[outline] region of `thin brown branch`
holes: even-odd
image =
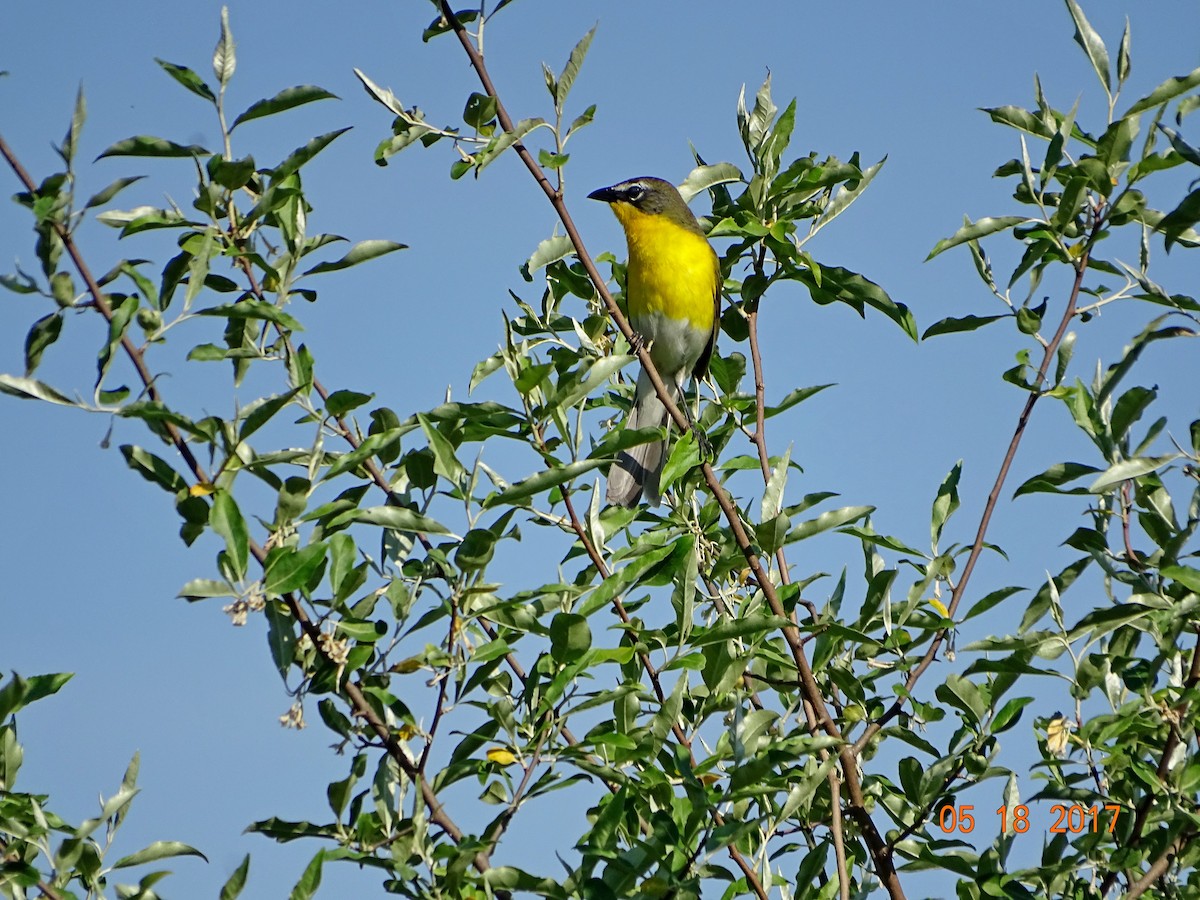
[[[375,712],[358,686],[347,680],[343,689],[356,715],[367,722],[408,777],[418,784],[432,821],[457,843],[462,842],[463,834],[445,812],[435,793],[421,776],[415,764],[384,722]],[[53,227],[86,286],[96,308],[110,324],[113,316],[111,305],[92,274],[67,226],[60,222],[54,222]],[[126,334],[121,337],[122,348],[136,371],[147,395],[152,401],[163,402],[141,351]],[[198,483],[208,483],[209,477],[194,455],[180,431],[172,422],[164,421],[163,428]],[[293,616],[310,639],[316,649],[328,662],[332,662],[322,648],[319,628],[311,621],[293,594],[287,594],[283,598]],[[0,153],[29,192],[35,192],[37,186],[0,135]],[[266,551],[256,542],[250,539],[249,550],[261,566],[266,564]],[[488,855],[481,851],[475,855],[473,863],[481,872],[491,867]]]
[[[85,283],[94,305],[108,323],[112,322],[113,314],[111,305],[86,264],[73,238],[72,232],[64,222],[54,221],[51,226],[62,242],[78,273]],[[121,336],[121,346],[137,373],[147,397],[154,402],[161,402],[161,398],[143,355],[126,333]],[[208,476],[195,457],[180,431],[172,422],[163,420],[162,427],[198,482],[208,482]],[[0,153],[29,193],[36,193],[38,187],[0,134]]]
[[[1124,842],[1124,846],[1135,847],[1139,845],[1150,813],[1159,799],[1148,791],[1135,812],[1135,820],[1128,837]],[[1169,730],[1155,774],[1163,782],[1169,773],[1171,760],[1181,740],[1179,728],[1172,727]],[[1180,694],[1186,698],[1200,685],[1200,627],[1196,631],[1197,642],[1193,649],[1188,673],[1180,690]],[[1112,869],[1105,877],[1101,885],[1101,894],[1106,894],[1116,882],[1118,875],[1117,871]],[[1190,703],[1185,699],[1174,709],[1175,715],[1181,719],[1187,715]]]
[[[522,141],[515,141],[512,148],[553,206],[583,266],[616,326],[634,349],[644,370],[676,426],[684,431],[689,422],[676,405],[644,347],[636,340],[632,329],[610,294],[566,206],[561,192],[550,182],[532,154]],[[905,896],[888,849],[868,810],[857,772],[857,757],[844,741],[839,751],[849,800],[849,809],[861,830],[875,865],[876,875],[894,900]],[[786,618],[786,612],[729,495],[721,485],[711,465],[706,460],[700,464],[703,477],[728,524],[738,547],[755,575],[769,607],[775,615]],[[799,631],[794,625],[781,629],[799,674],[801,691],[815,725],[837,740],[842,742],[842,735],[825,704],[821,692],[805,653]],[[495,101],[497,121],[506,132],[513,132],[514,125],[493,83],[483,58],[464,27],[446,0],[440,0],[443,18],[456,34],[486,94]]]
[[[1174,861],[1178,853],[1196,836],[1191,832],[1185,832],[1176,839],[1155,861],[1138,881],[1131,885],[1124,897],[1130,900],[1141,896],[1154,885],[1156,881],[1163,876]]]
[[[1089,262],[1090,246],[1075,263],[1075,275],[1067,302],[1055,334],[1045,348],[1042,361],[1037,372],[1036,389],[1029,392],[991,490],[989,494],[961,576],[952,591],[947,615],[952,618],[961,602],[977,561],[983,549],[987,532],[1002,490],[1035,406],[1040,398],[1050,365],[1075,314],[1079,295]],[[854,754],[860,753],[883,727],[903,710],[906,697],[910,696],[917,682],[933,662],[948,632],[942,631],[935,636],[923,657],[910,673],[897,700],[875,721],[870,724],[853,746]]]

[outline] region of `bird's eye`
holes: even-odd
[[[628,201],[635,204],[641,201],[646,196],[646,188],[640,184],[631,185],[627,192],[627,197]]]

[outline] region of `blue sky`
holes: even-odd
[[[596,122],[572,140],[566,197],[592,253],[624,250],[617,224],[606,209],[583,198],[593,188],[644,173],[681,181],[691,167],[689,140],[710,162],[730,160],[744,169],[734,115],[739,89],[751,95],[769,69],[777,105],[800,100],[792,151],[889,160],[864,197],[810,248],[819,261],[860,271],[912,308],[922,329],[943,316],[1000,312],[961,250],[922,263],[933,244],[970,217],[1015,213],[1010,185],[990,173],[1019,150],[1015,132],[993,125],[977,107],[1032,104],[1034,71],[1052,104],[1065,110],[1082,96],[1079,121],[1101,128],[1101,95],[1062,4],[1037,0],[992,4],[756,4],[608,2],[545,3],[521,0],[498,14],[486,31],[488,64],[513,118],[550,114],[539,63],[559,69],[576,40],[600,24],[567,113],[598,104]],[[112,794],[133,751],[142,752],[142,790],[123,834],[123,853],[159,837],[183,840],[207,852],[212,863],[178,860],[164,893],[177,898],[211,897],[246,851],[254,854],[249,896],[282,896],[317,847],[280,847],[240,831],[255,818],[322,818],[325,783],[345,773],[321,727],[285,732],[276,719],[288,707],[257,624],[234,630],[216,602],[192,607],[173,597],[186,580],[210,575],[215,544],[182,547],[171,503],[102,445],[110,420],[7,398],[0,400],[9,434],[0,453],[0,564],[0,667],[21,672],[75,671],[76,680],[20,720],[27,756],[19,787],[52,794],[52,808],[75,820],[94,814],[96,791]],[[315,227],[352,238],[392,238],[412,248],[326,282],[320,304],[299,310],[326,383],[371,392],[403,415],[465,392],[471,367],[498,345],[508,289],[535,298],[516,268],[554,227],[553,213],[514,157],[500,160],[478,179],[449,180],[449,145],[406,151],[382,169],[371,158],[391,119],[359,88],[355,66],[439,123],[453,123],[476,84],[456,41],[420,42],[433,7],[422,3],[290,4],[237,1],[228,3],[239,59],[228,102],[235,111],[292,84],[316,83],[342,97],[240,128],[243,148],[266,166],[317,133],[354,126],[305,171]],[[999,380],[1017,346],[1006,327],[915,345],[878,314],[861,321],[846,307],[817,307],[797,288],[772,293],[764,311],[767,389],[778,397],[797,384],[838,383],[773,426],[773,452],[792,451],[805,470],[788,491],[837,490],[846,503],[876,503],[876,528],[919,541],[937,485],[958,458],[967,459],[951,541],[968,542],[1024,395]],[[58,2],[12,4],[0,71],[0,131],[37,179],[50,172],[80,82],[89,102],[81,162],[134,133],[215,146],[217,130],[208,107],[167,78],[152,57],[190,66],[207,78],[221,3],[126,2],[119,6]],[[1192,2],[1091,2],[1084,9],[1114,51],[1128,12],[1132,16],[1133,66],[1126,102],[1200,64],[1200,6]],[[1028,498],[1001,506],[990,538],[1008,550],[1012,563],[986,557],[971,591],[976,597],[1001,584],[1035,585],[1072,556],[1055,547],[1075,525],[1062,501]],[[174,162],[108,159],[81,168],[82,197],[124,174],[151,175],[123,195],[124,206],[190,201],[187,174]],[[1196,416],[1200,365],[1193,345],[1176,340],[1149,353],[1139,383],[1158,383],[1177,431]],[[1061,408],[1047,401],[1039,411],[1005,493],[1051,463],[1087,452]],[[41,378],[88,395],[98,326],[80,318],[47,356]],[[1074,373],[1088,380],[1098,357],[1110,360],[1148,315],[1116,308],[1080,331]],[[0,371],[20,374],[25,329],[46,311],[27,297],[0,296]],[[163,384],[181,402],[231,411],[228,378],[177,366]],[[27,214],[10,202],[0,206],[0,270],[36,267]],[[152,254],[90,221],[79,232],[84,252],[102,272],[114,258]],[[799,572],[858,564],[851,540],[795,547],[789,557]],[[1179,291],[1195,290],[1196,258],[1178,251],[1164,261],[1159,280]],[[336,866],[326,870],[327,895],[377,882]],[[147,441],[130,423],[116,423],[112,445]],[[993,246],[999,272],[1021,252],[1012,240]],[[1040,292],[1061,303],[1064,283],[1049,277]],[[19,189],[11,175],[0,175],[5,194]],[[1040,715],[1064,704],[1048,695]]]

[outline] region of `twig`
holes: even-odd
[[[461,843],[463,834],[445,812],[435,793],[421,776],[415,764],[384,722],[375,712],[358,686],[348,681],[342,686],[356,716],[363,719],[382,741],[390,754],[409,778],[418,783],[432,821],[457,843]],[[52,226],[88,289],[95,307],[110,324],[113,316],[111,306],[83,258],[69,228],[61,222],[53,222]],[[210,479],[174,423],[163,421],[162,426],[172,444],[180,454],[197,483],[207,483]],[[121,344],[151,400],[161,403],[161,398],[141,351],[127,335],[122,335]],[[281,598],[322,657],[331,662],[321,646],[319,629],[308,616],[293,594],[288,593]],[[0,153],[29,192],[36,192],[36,185],[0,134]],[[260,565],[265,565],[266,551],[251,538],[248,549]],[[472,861],[479,871],[490,869],[490,859],[484,851],[478,851]]]
[[[798,671],[801,690],[813,724],[841,743],[839,755],[844,772],[850,811],[861,829],[875,865],[876,874],[891,897],[896,900],[905,896],[888,849],[869,812],[857,773],[857,757],[843,739],[823,700],[821,691],[805,654],[799,630],[793,625],[781,629]],[[688,427],[687,419],[675,404],[645,348],[639,345],[627,320],[618,308],[585,245],[559,191],[552,185],[523,141],[515,141],[512,148],[552,204],[583,266],[616,326],[630,343],[662,403],[677,426],[682,430]],[[755,551],[731,498],[721,485],[711,465],[703,460],[700,469],[711,493],[721,509],[740,551],[746,559],[772,612],[782,618],[787,618],[786,612],[770,579]],[[455,32],[486,94],[495,100],[497,121],[506,132],[513,132],[514,124],[496,90],[484,61],[461,22],[445,0],[439,0],[444,20]]]
[[[1046,346],[1036,379],[1037,389],[1030,391],[1020,414],[1013,434],[986,503],[961,576],[952,591],[947,616],[953,618],[984,546],[987,531],[1008,474],[1036,403],[1043,396],[1042,389],[1052,360],[1076,312],[1077,301],[1088,266],[1090,246],[1084,250],[1075,265],[1075,275],[1070,293],[1058,327],[1052,339]],[[854,753],[860,753],[884,726],[902,711],[906,697],[911,696],[914,686],[935,659],[948,631],[942,631],[935,636],[923,657],[910,673],[897,700],[875,721],[868,726],[854,745]]]

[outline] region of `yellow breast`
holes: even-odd
[[[614,204],[614,210],[625,230],[628,244],[627,294],[629,313],[635,328],[641,329],[643,320],[661,316],[673,320],[686,320],[692,328],[708,334],[713,327],[715,299],[719,280],[719,266],[715,252],[704,237],[682,227],[664,216],[646,214],[627,204]]]

